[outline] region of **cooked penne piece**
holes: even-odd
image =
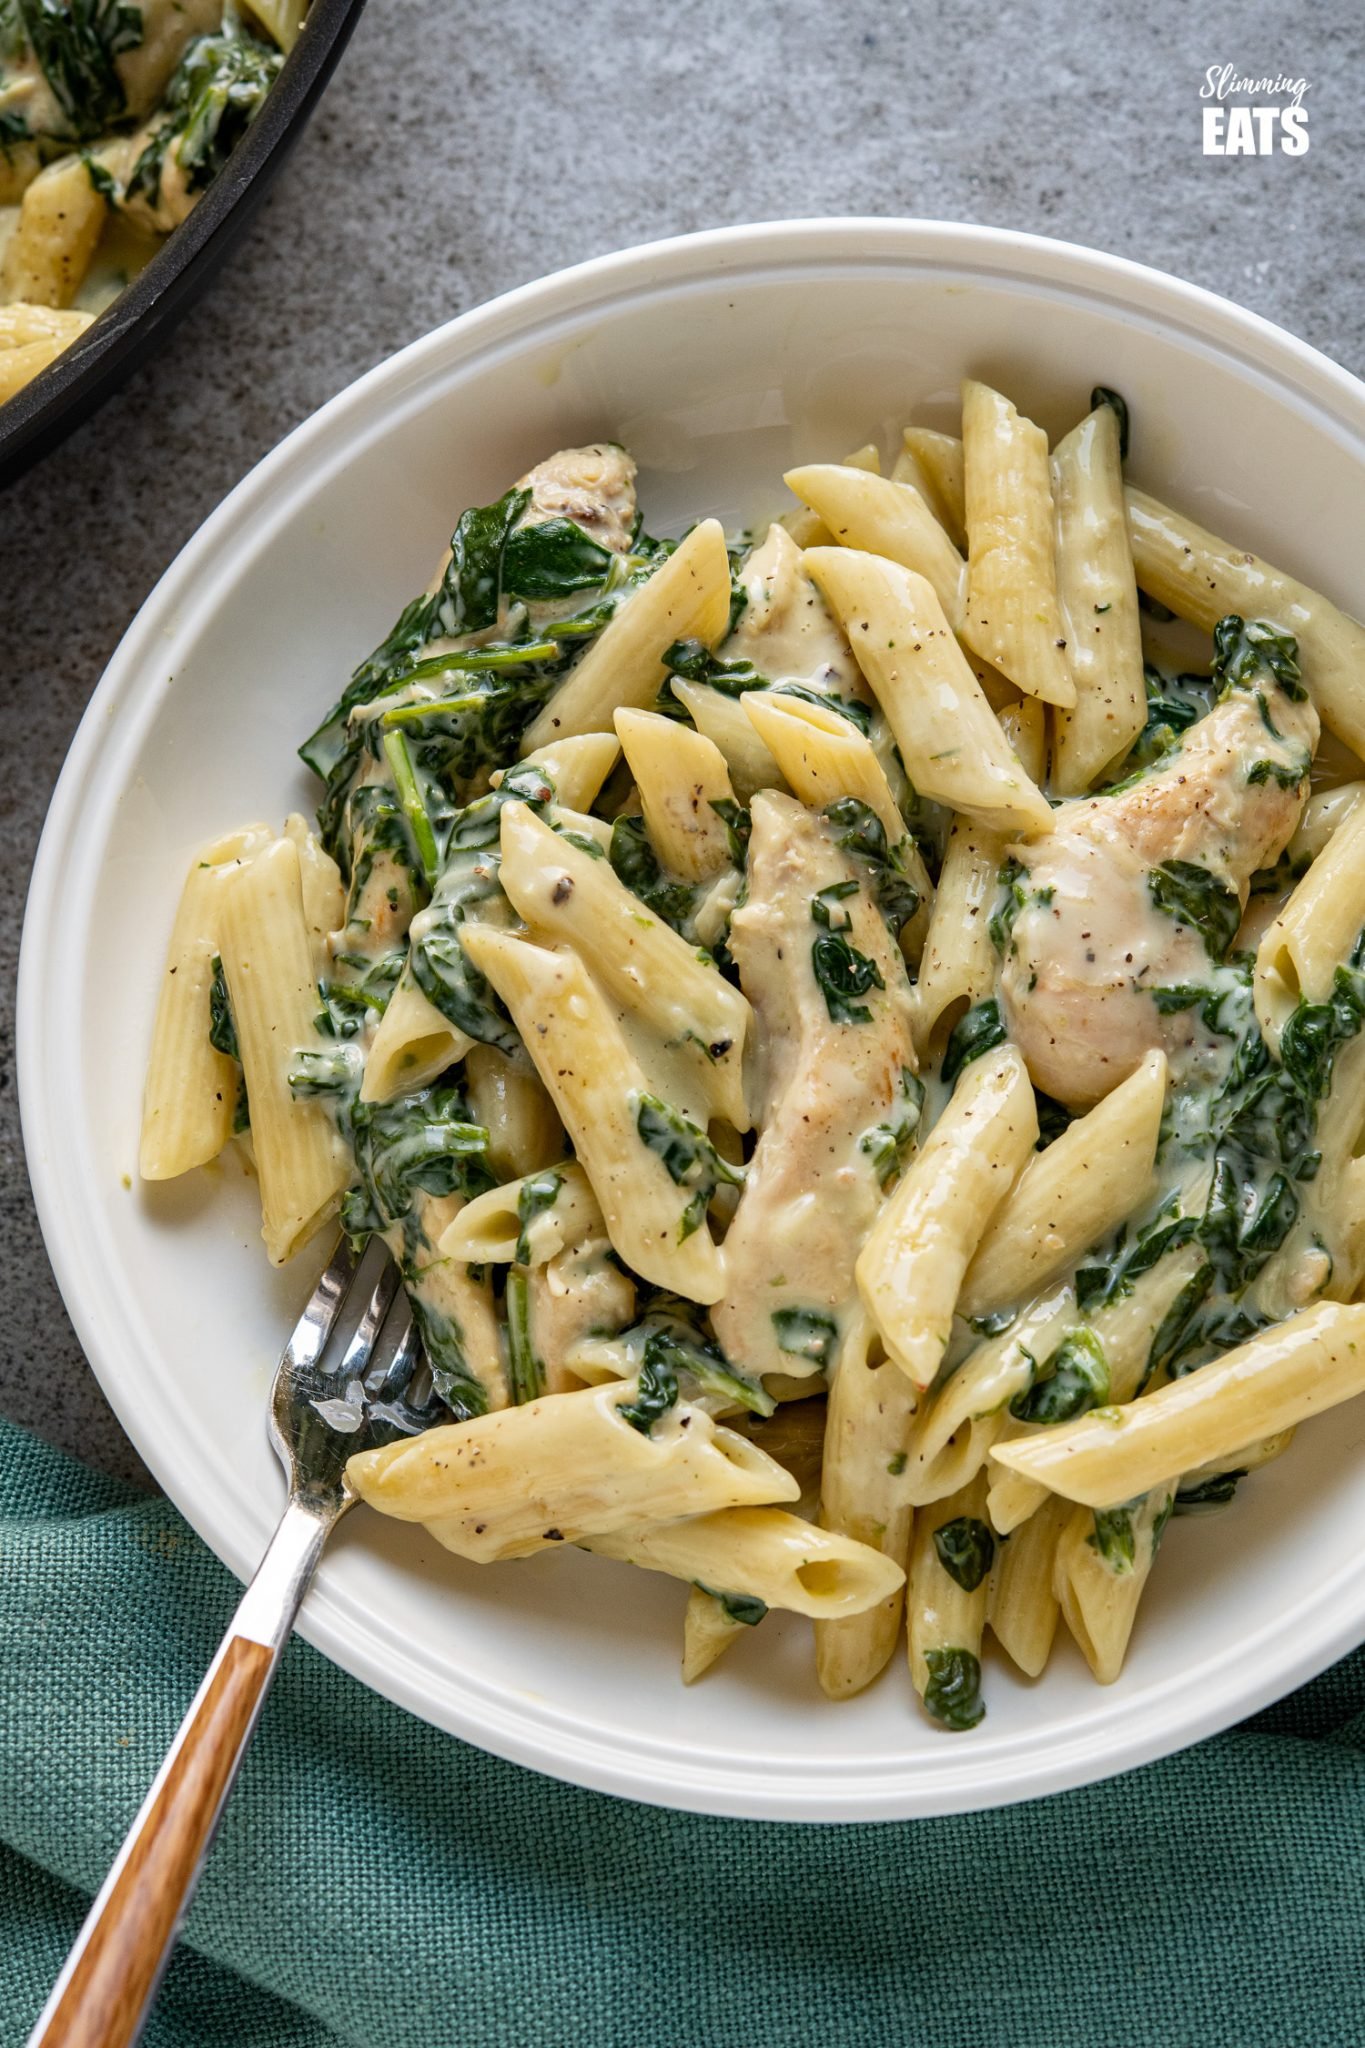
[[[726,764],[738,801],[745,805],[761,789],[781,789],[785,786],[780,769],[743,709],[743,700],[732,698],[709,686],[673,678],[672,692],[691,716],[698,731],[715,745]]]
[[[576,1370],[572,1359],[586,1340],[607,1341],[605,1334],[625,1329],[634,1316],[636,1291],[632,1278],[621,1269],[604,1234],[567,1247],[542,1264],[532,1265],[527,1274],[527,1309],[535,1353],[543,1373],[545,1390],[552,1395],[598,1381]]]
[[[1118,413],[1102,403],[1055,448],[1050,464],[1056,515],[1056,563],[1058,594],[1065,627],[1066,661],[1076,693],[1075,707],[1055,713],[1054,784],[1062,795],[1082,795],[1110,764],[1121,761],[1145,726],[1147,711],[1141,632],[1124,497]]]
[[[285,837],[265,847],[235,872],[224,890],[220,912],[220,955],[235,1024],[250,1109],[253,1147],[261,1194],[264,1239],[272,1264],[284,1264],[334,1212],[352,1173],[346,1149],[323,1103],[315,1098],[295,1099],[289,1079],[301,1052],[326,1046],[317,1029],[318,995],[303,901],[298,849]]]
[[[916,1515],[906,1595],[908,1650],[912,1683],[932,1717],[955,1731],[975,1726],[985,1715],[980,1696],[980,1657],[990,1589],[989,1580],[996,1545],[986,1517],[984,1479],[978,1478],[969,1486]]]
[[[1365,667],[1365,628],[1316,591],[1250,553],[1234,547],[1151,496],[1130,487],[1125,491],[1130,537],[1138,584],[1147,594],[1208,632],[1227,614],[1272,621],[1295,636],[1304,681],[1324,724],[1359,757],[1365,757],[1365,694],[1359,686]]]
[[[389,1102],[399,1095],[428,1085],[466,1054],[475,1043],[430,1002],[405,968],[382,1016],[369,1050],[361,1090],[362,1102]]]
[[[1000,394],[972,379],[963,384],[963,443],[968,545],[968,599],[962,630],[967,643],[1025,693],[1069,710],[1077,700],[1066,660],[1067,636],[1058,598],[1054,531],[1055,521],[1046,435]]]
[[[993,1634],[1016,1666],[1028,1677],[1037,1678],[1045,1668],[1055,1636],[1060,1607],[1053,1583],[1058,1543],[1075,1510],[1057,1496],[1049,1495],[1031,1517],[1008,1538],[1000,1541],[988,1604],[988,1620]]]
[[[1026,1165],[982,1237],[959,1295],[958,1314],[978,1319],[1031,1297],[1148,1201],[1166,1097],[1167,1061],[1160,1051],[1148,1054],[1137,1070]]]
[[[712,881],[733,864],[726,809],[732,814],[736,801],[725,758],[713,741],[657,713],[624,708],[616,714],[616,730],[639,792],[646,831],[665,868],[693,884]]]
[[[694,1684],[741,1635],[766,1613],[766,1604],[749,1596],[732,1597],[728,1600],[704,1587],[694,1585],[690,1588],[684,1619],[684,1644],[682,1660],[683,1684]]]
[[[1365,808],[1354,807],[1317,857],[1263,937],[1257,950],[1253,987],[1256,1013],[1267,1042],[1278,1051],[1284,1026],[1301,1001],[1320,1004],[1330,995],[1338,967],[1350,957],[1365,925]]]
[[[591,1181],[615,1249],[644,1278],[702,1304],[717,1301],[725,1286],[724,1261],[705,1223],[704,1206],[713,1185],[706,1134],[653,1095],[609,1005],[574,951],[551,951],[491,928],[466,924],[460,940],[476,966],[494,986],[514,1018]]]
[[[234,872],[271,839],[268,826],[253,826],[208,845],[191,866],[180,896],[158,999],[143,1105],[139,1170],[144,1181],[171,1179],[216,1157],[232,1134],[238,1091],[237,1062],[210,1041],[211,1001],[224,889]]]
[[[564,1161],[476,1196],[464,1205],[439,1242],[442,1256],[479,1264],[517,1262],[531,1268],[604,1233],[604,1219],[587,1175],[577,1161]]]
[[[639,1530],[639,1525],[729,1507],[792,1500],[799,1491],[795,1481],[753,1443],[718,1425],[701,1409],[682,1403],[644,1429],[630,1422],[634,1382],[551,1396],[427,1432],[351,1457],[346,1479],[359,1497],[380,1512],[404,1521],[422,1522],[443,1545],[478,1563],[525,1555],[553,1544]]]
[[[915,989],[915,1039],[922,1061],[940,1047],[963,1012],[988,996],[994,984],[997,962],[989,927],[1006,841],[970,819],[960,818],[953,823],[933,901]]]
[[[1051,831],[1052,811],[1013,753],[958,644],[929,582],[907,569],[854,549],[808,550],[806,565],[846,629],[864,674],[892,728],[911,782],[919,793],[961,810],[998,830],[1037,833]]]
[[[658,1037],[690,1082],[689,1110],[725,1119],[741,1132],[751,1127],[743,1089],[743,1052],[752,1018],[747,1001],[681,937],[645,907],[605,861],[591,857],[556,834],[523,804],[509,804],[501,814],[502,886],[510,901],[536,934],[574,945],[613,998]]]
[[[675,640],[694,637],[712,646],[725,631],[729,616],[730,575],[723,528],[712,518],[697,525],[652,575],[623,601],[603,631],[531,725],[521,745],[523,757],[546,747],[554,740],[607,730],[617,709],[627,705],[644,707],[653,701],[666,675],[662,655]]]
[[[528,1056],[520,1049],[513,1057],[490,1046],[474,1044],[465,1055],[465,1077],[472,1119],[488,1131],[488,1160],[494,1172],[509,1179],[547,1167],[563,1157],[567,1148],[564,1128],[552,1100]]]
[[[931,1386],[942,1364],[961,1280],[986,1227],[1036,1144],[1038,1129],[1032,1088],[1017,1050],[1007,1045],[969,1065],[949,1104],[877,1220],[857,1263],[858,1292],[892,1359],[919,1389]]]
[[[1172,1489],[1167,1485],[1107,1515],[1076,1507],[1068,1516],[1056,1545],[1053,1588],[1069,1630],[1099,1684],[1112,1684],[1120,1674],[1143,1590],[1149,1577],[1172,1500]]]
[[[904,1571],[908,1559],[912,1517],[902,1478],[915,1396],[903,1374],[891,1371],[865,1317],[848,1342],[829,1393],[821,1475],[820,1523],[879,1551]],[[882,1601],[855,1616],[816,1623],[815,1642],[817,1679],[828,1698],[847,1698],[864,1689],[889,1662],[897,1643],[904,1606],[904,1586],[896,1585]]]
[[[784,479],[790,490],[817,514],[837,543],[890,559],[922,575],[931,583],[954,632],[962,629],[966,599],[966,564],[915,486],[839,465],[820,464],[788,471]]]
[[[1359,1393],[1365,1386],[1365,1307],[1323,1302],[1302,1311],[1190,1374],[1118,1409],[1106,1408],[1028,1438],[995,1446],[993,1459],[1075,1502],[1102,1509],[1130,1500],[1246,1444],[1289,1428]]]
[[[851,795],[868,804],[886,830],[889,845],[896,846],[906,839],[906,829],[883,769],[866,737],[839,712],[807,700],[756,690],[740,698],[745,713],[780,767],[784,780],[803,803],[819,810],[841,796]],[[922,876],[926,899],[931,887],[926,874]]]
[[[614,732],[591,732],[553,741],[533,751],[527,758],[527,764],[541,768],[554,789],[558,804],[569,811],[588,812],[620,757],[622,744]],[[504,771],[499,771],[490,779],[494,787],[501,786]]]
[[[900,1568],[877,1550],[772,1507],[736,1507],[679,1521],[654,1520],[588,1538],[583,1547],[629,1563],[760,1600],[766,1605],[822,1619],[857,1614],[889,1598],[904,1579]]]
[[[0,298],[54,308],[68,308],[85,275],[106,218],[107,206],[82,155],[71,155],[48,166],[28,186],[22,198],[18,222],[0,257]]]
[[[903,433],[903,449],[915,466],[915,478],[953,541],[960,549],[966,546],[966,507],[963,444],[959,437],[925,428],[907,427]]]

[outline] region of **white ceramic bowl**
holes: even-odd
[[[1365,604],[1358,544],[1365,461],[1365,388],[1299,342],[1205,293],[1114,258],[1015,234],[945,225],[849,220],[722,230],[602,259],[507,295],[415,344],[340,395],[257,467],[187,546],[136,619],[89,706],[54,799],[27,906],[19,1008],[21,1098],[33,1187],[62,1292],[103,1387],[147,1463],[194,1526],[240,1577],[255,1564],[282,1501],[262,1416],[271,1366],[313,1275],[308,1257],[281,1276],[266,1268],[251,1189],[229,1169],[150,1191],[135,1183],[139,1100],[155,990],[177,890],[190,852],[205,836],[315,800],[292,749],[428,572],[454,517],[556,446],[612,435],[635,449],[649,524],[665,530],[708,512],[742,524],[777,508],[782,468],[894,432],[908,416],[949,426],[964,371],[996,381],[1054,433],[1075,421],[1096,381],[1121,389],[1133,409],[1135,478],[1355,607]],[[1101,1691],[1066,1645],[1037,1686],[990,1658],[987,1721],[971,1735],[947,1736],[921,1718],[899,1661],[865,1697],[836,1707],[815,1688],[807,1624],[775,1615],[693,1691],[677,1680],[683,1588],[577,1552],[487,1570],[463,1565],[412,1530],[361,1512],[344,1525],[305,1607],[302,1633],[350,1672],[424,1718],[501,1755],[601,1790],[722,1814],[825,1820],[920,1815],[989,1805],[1076,1785],[1160,1755],[1235,1721],[1365,1638],[1365,1404],[1312,1427],[1221,1516],[1172,1526],[1121,1681]]]

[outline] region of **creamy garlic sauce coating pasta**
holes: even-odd
[[[1117,1678],[1170,1515],[1218,1508],[1310,1418],[1365,1386],[1365,768],[1348,746],[1365,704],[1365,631],[1323,597],[1126,487],[1127,409],[1102,387],[1057,448],[999,392],[965,385],[966,442],[912,426],[888,479],[873,447],[789,473],[804,508],[729,544],[707,517],[676,542],[645,531],[629,453],[609,442],[559,451],[457,524],[438,569],[299,751],[324,786],[317,824],[230,831],[191,866],[161,990],[144,1122],[143,1176],[164,1179],[249,1140],[276,1260],[328,1219],[389,1245],[405,1280],[444,1419],[350,1462],[354,1491],[477,1563],[569,1542],[688,1582],[682,1669],[693,1681],[778,1604],[814,1620],[816,1679],[832,1701],[857,1694],[906,1643],[908,1686],[945,1731],[979,1724],[988,1644],[1036,1678],[1063,1628],[1101,1683]],[[1168,610],[1187,593],[1184,669],[1163,666]],[[1210,606],[1210,590],[1231,585],[1293,611]]]

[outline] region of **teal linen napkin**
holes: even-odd
[[[297,1641],[287,1653],[146,2038],[153,2048],[846,2048],[1221,2048],[1360,2048],[1365,2035],[1365,1652],[1243,1728],[1114,1782],[1005,1811],[930,1822],[809,1828],[686,1817],[577,1791],[483,1755],[383,1703]],[[0,1424],[0,2039],[21,2043],[235,1603],[237,1587],[164,1500],[144,1498]]]

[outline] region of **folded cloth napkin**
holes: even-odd
[[[1184,2048],[1360,2048],[1365,2033],[1365,1651],[1237,1731],[1114,1782],[1004,1811],[919,1823],[808,1828],[681,1816],[580,1791],[490,1758],[386,1705],[298,1641],[288,1650],[146,2037],[152,2048],[859,2048]],[[238,1589],[176,1513],[0,1424],[0,2041],[21,2043],[230,1614]]]

